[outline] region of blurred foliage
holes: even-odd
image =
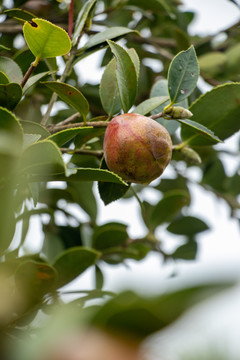
[[[196,17],[194,13],[181,11],[181,0],[102,0],[74,1],[73,16],[74,20],[72,50],[66,33],[71,25],[70,2],[51,0],[15,0],[10,10],[7,0],[1,2],[0,89],[0,240],[0,293],[0,322],[2,355],[9,344],[9,338],[21,337],[27,326],[30,336],[35,335],[35,328],[31,326],[33,320],[39,319],[39,314],[50,314],[55,305],[65,309],[62,299],[63,287],[91,267],[95,269],[96,289],[82,293],[74,301],[73,319],[79,324],[92,324],[108,331],[112,329],[143,338],[169,324],[193,304],[202,299],[203,289],[190,289],[163,295],[155,299],[144,299],[133,293],[113,294],[105,291],[102,264],[110,266],[128,263],[128,259],[140,261],[153,251],[166,261],[193,260],[197,257],[200,238],[210,228],[211,216],[206,209],[205,219],[200,219],[191,203],[194,185],[226,202],[230,216],[240,222],[239,212],[240,166],[239,162],[240,146],[233,151],[221,142],[233,136],[237,137],[240,113],[240,29],[238,23],[224,30],[221,39],[214,35],[203,37],[189,35],[188,27]],[[173,154],[169,174],[148,185],[135,185],[127,183],[109,170],[103,158],[103,136],[110,117],[137,107],[142,114],[154,117],[170,104],[189,108],[193,114],[192,119],[172,118],[165,113],[155,120],[167,127],[173,142]],[[140,206],[141,218],[146,230],[141,238],[129,237],[127,223],[113,222],[101,224],[98,219],[98,204],[99,194],[105,204],[136,198]],[[99,51],[103,76],[98,84],[84,83],[76,68],[81,69],[81,61]],[[35,231],[28,232],[33,216],[38,217],[42,230],[43,243],[36,253],[30,253],[26,240],[28,235],[34,245]],[[162,242],[166,233],[176,239],[176,247],[170,252],[163,251]],[[88,300],[104,299],[107,295],[113,298],[104,305],[88,306]],[[197,80],[200,72],[201,79],[212,87],[205,95]],[[155,197],[154,206],[143,193],[145,188],[151,189]],[[191,177],[192,168],[198,168],[198,181]],[[230,172],[226,167],[226,158],[228,163],[235,163]],[[93,188],[93,181],[98,181],[98,195]],[[65,104],[64,110],[57,105],[60,98]],[[28,46],[21,34],[24,25]],[[154,63],[162,70],[155,71]],[[56,61],[57,55],[62,55],[60,61]],[[209,287],[212,294],[214,285]]]

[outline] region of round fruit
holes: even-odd
[[[149,183],[161,175],[171,159],[172,147],[171,137],[166,129],[156,121],[141,115],[133,113],[127,113],[116,117],[111,120],[106,130],[103,145],[105,160],[109,169],[120,176],[125,181],[143,184]]]

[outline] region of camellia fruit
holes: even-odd
[[[145,184],[149,183],[160,176],[171,160],[172,148],[172,143],[171,138],[168,132],[162,125],[148,117],[134,113],[127,113],[116,117],[111,120],[106,130],[103,145],[105,160],[109,169],[120,176],[125,181],[134,183]]]

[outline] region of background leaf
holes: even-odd
[[[22,90],[21,86],[17,83],[11,83],[7,84],[0,84],[0,106],[5,107],[10,110],[13,110],[17,105],[21,99],[22,97]]]

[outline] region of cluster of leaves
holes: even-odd
[[[72,29],[72,19],[67,1],[47,1],[35,8],[34,1],[15,0],[13,9],[2,8],[4,22],[0,24],[2,33],[0,51],[0,197],[1,201],[0,216],[1,259],[0,268],[4,279],[14,278],[14,285],[7,290],[15,295],[13,302],[8,304],[10,310],[3,322],[6,326],[25,323],[33,319],[39,309],[45,309],[48,303],[59,301],[60,288],[74,279],[91,266],[95,266],[97,291],[89,292],[84,301],[104,295],[103,287],[104,279],[101,269],[102,261],[111,265],[122,263],[127,259],[141,260],[151,251],[157,252],[166,259],[194,259],[197,253],[197,235],[208,229],[208,225],[190,211],[191,194],[190,187],[192,181],[188,174],[188,168],[198,166],[201,173],[198,185],[225,200],[231,210],[231,215],[237,217],[239,185],[239,169],[229,177],[226,173],[219,148],[212,146],[234,135],[239,129],[240,99],[240,83],[231,81],[239,81],[239,28],[235,26],[225,30],[225,39],[221,42],[216,42],[214,37],[192,38],[188,35],[188,26],[194,18],[194,13],[179,11],[179,1],[137,0],[98,0],[78,1],[74,6],[74,30],[70,39],[64,28]],[[158,201],[154,206],[145,200],[141,204],[142,217],[148,232],[140,239],[130,239],[126,224],[120,223],[97,224],[97,203],[93,190],[93,182],[98,181],[99,194],[106,205],[120,198],[138,197],[144,187],[127,184],[115,174],[109,171],[103,159],[102,142],[105,129],[110,119],[121,112],[132,111],[134,105],[134,112],[151,117],[165,126],[172,137],[174,148],[171,167],[175,175],[148,186],[156,192]],[[102,52],[101,67],[105,67],[100,83],[96,85],[82,84],[75,69],[82,60],[98,51]],[[28,254],[25,244],[31,217],[35,215],[39,216],[44,234],[43,246],[37,254]],[[156,231],[167,226],[168,233],[184,237],[184,242],[171,254],[163,253]],[[177,105],[189,109],[194,114],[190,119],[174,116],[168,111]],[[198,87],[199,67],[202,78],[215,87],[204,95]],[[88,215],[88,221],[83,222],[71,212],[71,203]],[[149,64],[154,61],[162,65],[161,78],[156,74]],[[23,30],[25,42],[19,50],[17,41]],[[59,225],[57,220],[59,211],[64,215],[65,224]],[[62,100],[67,107],[63,110],[59,110],[57,98]],[[55,57],[61,57],[63,65],[60,74],[59,64]],[[55,181],[61,182],[62,187],[55,186]],[[157,324],[153,331],[161,327],[158,322],[152,322]],[[50,115],[55,104],[55,116]],[[117,42],[122,39],[123,46]]]

